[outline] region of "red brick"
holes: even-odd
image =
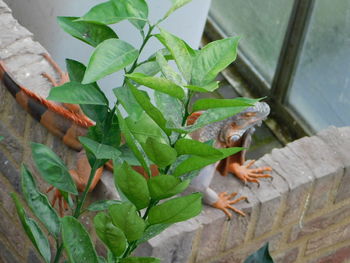
[[[289,239],[289,242],[292,242],[306,235],[309,235],[325,229],[330,226],[350,217],[350,207],[342,207],[333,212],[329,213],[330,214],[323,215],[305,223],[304,223],[302,228],[298,225],[293,226]]]
[[[313,263],[338,263],[349,262],[350,260],[350,246],[346,246],[335,251],[328,253],[325,255],[312,262]]]
[[[305,254],[308,255],[317,251],[321,249],[350,239],[350,224],[343,226],[337,228],[330,231],[325,232],[322,236],[318,237],[312,238],[308,241],[306,247]]]
[[[299,248],[293,248],[288,250],[287,250],[275,256],[272,256],[273,259],[275,263],[290,263],[295,262],[298,256],[299,252]]]

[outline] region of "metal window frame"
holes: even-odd
[[[235,62],[231,66],[234,70],[238,71],[249,84],[250,93],[257,97],[267,96],[268,101],[273,110],[270,117],[278,123],[278,128],[287,140],[293,140],[313,133],[314,132],[303,118],[297,114],[293,109],[286,104],[286,99],[288,90],[291,86],[304,42],[305,37],[309,27],[309,24],[313,9],[315,0],[294,0],[293,6],[277,64],[276,70],[271,84],[265,79],[251,62],[247,58],[242,52],[239,53]],[[223,38],[228,36],[220,29],[220,27],[210,15],[205,28],[205,36],[211,40],[215,40]]]

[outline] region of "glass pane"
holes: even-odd
[[[311,21],[299,62],[294,81],[288,97],[288,103],[298,114],[306,120],[313,130],[318,131],[330,125],[343,126],[350,125],[350,0],[338,0],[334,1],[324,0],[318,0],[315,4]]]
[[[257,69],[266,80],[271,83],[276,67],[280,51],[294,1],[288,0],[270,0],[266,1],[258,0],[213,0],[210,13],[211,16],[227,36],[240,35],[241,39],[239,47],[243,53]]]

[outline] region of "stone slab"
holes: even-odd
[[[296,155],[300,158],[300,159],[312,172],[315,179],[313,192],[310,201],[307,214],[313,213],[315,211],[324,207],[330,197],[333,186],[333,182],[343,174],[343,165],[337,157],[333,155],[333,150],[322,140],[318,137],[314,136],[315,137],[305,137],[288,144],[287,147]]]
[[[345,169],[344,174],[341,180],[337,194],[335,200],[337,202],[350,198],[350,192],[347,187],[350,183],[350,154],[349,156],[350,148],[350,127],[339,128],[333,127],[329,127],[329,128],[317,134],[317,136],[323,140],[327,144],[328,144],[330,149],[332,149],[333,155],[341,161]]]

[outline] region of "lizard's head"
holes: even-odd
[[[270,108],[267,103],[263,102],[257,102],[257,103],[236,115],[231,117],[227,123],[222,130],[219,136],[221,141],[231,142],[235,142],[240,140],[246,132],[252,132],[254,128],[253,127],[257,125],[260,126],[263,120],[267,117],[270,112]]]

